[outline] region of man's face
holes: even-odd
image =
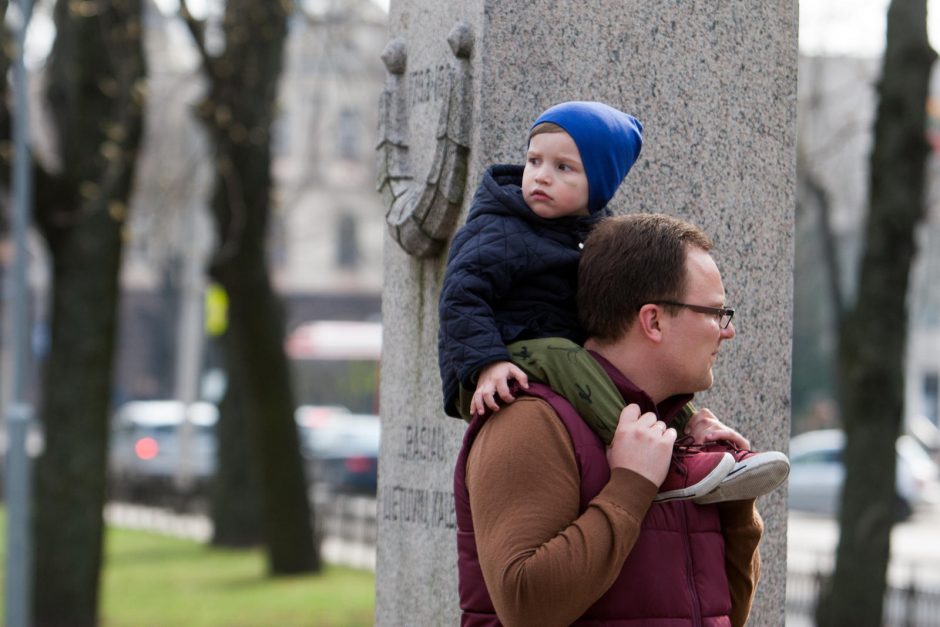
[[[525,202],[539,217],[551,219],[572,215],[588,215],[588,182],[577,146],[572,138],[565,132],[551,132],[538,134],[532,137],[529,144],[523,176],[522,186]]]
[[[701,313],[682,307],[672,317],[667,314],[664,320],[668,330],[665,340],[668,344],[665,356],[672,372],[675,393],[691,393],[706,390],[713,384],[712,367],[716,360],[722,342],[733,338],[735,334],[733,322],[725,329],[721,329],[717,316]],[[701,248],[691,247],[687,251],[685,267],[686,285],[685,293],[679,301],[687,304],[718,308],[725,307],[725,293],[719,270],[711,256]]]

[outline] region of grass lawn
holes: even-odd
[[[106,536],[106,551],[101,590],[100,627],[355,627],[372,625],[374,613],[374,573],[328,566],[320,576],[266,577],[264,557],[260,550],[240,551],[216,549],[194,542],[109,527]],[[5,529],[0,554],[5,553]]]

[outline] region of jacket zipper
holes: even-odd
[[[692,602],[693,620],[693,626],[702,627],[702,620],[700,602],[694,583],[693,569],[693,563],[690,537],[688,532],[687,505],[684,503],[680,503],[681,507],[681,519],[684,545],[686,557],[686,578]]]

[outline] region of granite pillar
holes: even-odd
[[[461,220],[483,169],[492,162],[522,162],[529,125],[542,110],[562,100],[602,100],[635,115],[645,124],[643,154],[611,204],[618,212],[661,211],[697,222],[713,237],[730,305],[736,307],[737,338],[726,346],[715,370],[716,386],[698,400],[750,438],[756,449],[786,450],[789,426],[792,236],[795,175],[797,4],[770,0],[626,2],[618,0],[573,3],[544,0],[462,0],[444,3],[427,0],[392,0],[390,12],[390,44],[383,57],[389,74],[382,103],[378,157],[379,187],[388,205],[383,303],[384,337],[381,402],[383,433],[380,464],[377,617],[378,625],[446,625],[458,623],[452,472],[465,424],[443,415],[437,363],[437,304],[449,237]],[[767,528],[761,547],[764,569],[751,619],[754,625],[783,625],[786,565],[786,502],[783,488],[757,502]]]

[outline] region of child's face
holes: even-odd
[[[542,218],[557,218],[574,215],[588,215],[589,190],[587,177],[581,160],[579,151],[573,139],[566,132],[551,132],[534,135],[530,140],[523,175],[522,188],[525,201],[531,210]]]

